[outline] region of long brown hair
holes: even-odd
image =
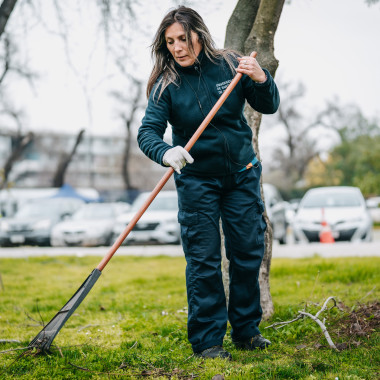
[[[186,40],[190,52],[195,56],[191,35],[191,31],[195,32],[206,56],[212,61],[222,58],[226,60],[233,73],[235,70],[233,59],[238,53],[231,50],[223,49],[217,49],[209,31],[202,18],[197,12],[190,8],[184,6],[181,6],[169,12],[163,19],[155,35],[151,48],[151,53],[154,63],[154,65],[148,81],[146,94],[148,98],[155,84],[160,76],[159,83],[160,87],[159,97],[167,86],[171,83],[175,83],[179,75],[176,69],[173,57],[166,46],[165,32],[168,27],[175,23],[181,24],[185,32]]]

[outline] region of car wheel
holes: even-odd
[[[280,245],[288,244],[287,243],[287,233],[288,227],[286,223],[284,226],[284,232],[283,236],[278,239]]]
[[[114,240],[114,237],[112,233],[105,239],[104,246],[112,246],[114,242],[117,239],[115,238]]]
[[[280,245],[284,245],[287,244],[287,236],[286,234],[279,239],[279,243]]]

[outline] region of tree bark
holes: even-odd
[[[226,32],[224,47],[236,50],[240,52],[244,52],[244,44],[250,33],[258,11],[260,4],[260,0],[239,0],[228,22]]]
[[[258,53],[257,59],[261,66],[267,68],[274,78],[279,62],[274,55],[274,36],[277,29],[280,17],[285,0],[261,0],[256,18],[250,33],[244,44],[244,52],[247,53],[255,49]]]
[[[0,8],[0,38],[3,33],[10,16],[16,4],[17,0],[4,0],[1,5]]]
[[[252,51],[258,51],[257,59],[261,66],[267,68],[273,77],[278,66],[278,61],[274,55],[274,37],[285,0],[239,0],[229,21],[226,32],[225,47],[231,48],[237,50],[248,56]],[[269,277],[272,253],[273,237],[273,232],[271,224],[265,211],[264,216],[267,223],[268,227],[265,233],[265,251],[259,277],[261,298],[261,303],[264,319],[268,318],[274,313],[274,308],[270,291]],[[253,131],[253,143],[258,159],[260,159],[260,153],[258,143],[258,138],[262,115],[251,108],[247,106],[245,111],[248,121]],[[228,271],[228,263],[226,263],[225,252],[222,252],[223,261],[222,265],[224,272]],[[229,277],[227,273],[224,273],[223,279],[227,282]],[[261,193],[265,203],[262,186],[262,177],[261,179]],[[225,283],[225,288],[228,293],[229,286]],[[223,245],[222,250],[225,249]]]

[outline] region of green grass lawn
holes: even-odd
[[[16,340],[20,343],[0,343],[0,378],[42,379],[99,378],[210,379],[218,373],[229,379],[375,379],[380,377],[379,364],[379,278],[380,258],[356,258],[324,259],[320,258],[296,259],[273,259],[271,273],[271,290],[276,312],[269,321],[264,321],[261,326],[262,333],[272,341],[272,345],[265,351],[246,352],[235,349],[228,334],[225,339],[225,347],[233,354],[233,361],[203,360],[193,357],[191,347],[187,340],[186,315],[185,258],[156,257],[152,258],[120,257],[116,255],[106,268],[94,287],[54,340],[51,355],[39,355],[21,350],[10,350],[27,346],[29,342],[42,328],[41,322],[47,323],[74,293],[100,260],[98,257],[50,257],[27,259],[0,259],[0,340]],[[306,310],[315,314],[328,296],[335,296],[340,306],[324,313],[328,330],[335,344],[344,349],[338,352],[330,349],[318,325],[309,318],[297,321],[278,330],[264,328],[275,322],[293,319],[299,310]]]

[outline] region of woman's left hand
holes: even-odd
[[[244,56],[240,58],[236,58],[239,60],[239,65],[237,68],[237,72],[248,75],[253,81],[261,83],[266,81],[266,75],[265,73],[260,66],[256,59],[250,56]]]

